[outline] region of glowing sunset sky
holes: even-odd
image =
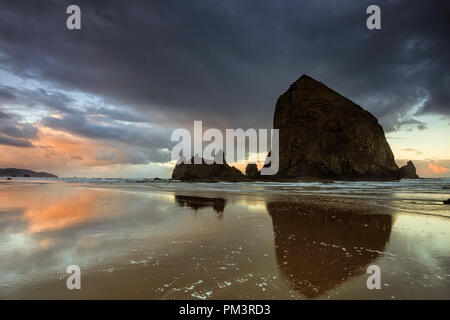
[[[271,128],[276,99],[299,77],[308,74],[372,112],[383,126],[398,164],[413,160],[421,177],[450,177],[450,66],[448,32],[450,25],[445,13],[450,11],[450,4],[442,1],[388,1],[382,3],[382,30],[370,31],[365,26],[365,10],[371,2],[313,1],[192,1],[76,1],[82,12],[82,31],[69,31],[66,27],[66,9],[73,1],[7,1],[0,2],[0,168],[15,167],[49,172],[68,177],[169,177],[172,168],[170,164],[170,136],[173,129],[192,126],[194,120],[202,120],[205,128]]]

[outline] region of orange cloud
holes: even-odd
[[[243,162],[237,162],[229,163],[229,165],[236,168],[242,172],[243,173],[245,173],[245,168],[246,170],[247,164],[250,162],[246,161],[241,161]],[[257,165],[258,170],[262,170],[260,169],[264,166],[264,162],[260,162],[260,161],[256,163]]]
[[[450,171],[449,170],[449,169],[443,166],[442,166],[435,164],[431,163],[427,166],[432,170],[433,173],[440,174],[444,174]]]
[[[52,172],[59,169],[64,170],[68,168],[81,167],[89,167],[113,164],[121,160],[123,157],[121,150],[110,146],[104,145],[99,142],[85,138],[76,136],[66,132],[57,131],[44,127],[40,127],[38,137],[33,142],[34,147],[30,148],[24,148],[0,145],[0,153],[2,156],[0,160],[0,167],[11,167],[24,168],[38,170],[47,170]]]

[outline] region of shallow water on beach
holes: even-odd
[[[441,203],[450,196],[450,179],[425,179],[396,182],[276,183],[189,183],[91,179],[42,180],[24,179],[0,182],[0,298],[61,299],[360,299],[450,299],[450,207]],[[77,264],[82,270],[81,290],[67,290],[66,285],[66,267]],[[369,290],[366,285],[369,265],[378,265],[381,270],[381,289]]]

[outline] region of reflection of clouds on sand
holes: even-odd
[[[433,219],[423,215],[406,214],[402,214],[397,216],[393,226],[392,241],[388,249],[391,251],[405,253],[396,257],[397,262],[414,261],[414,267],[409,267],[410,272],[417,268],[426,270],[437,277],[440,273],[444,278],[450,279],[450,261],[447,256],[448,248],[450,247],[449,224],[448,218],[440,217],[433,217]],[[409,236],[414,233],[414,237]]]
[[[242,206],[246,209],[252,212],[260,212],[264,213],[267,212],[265,199],[257,199],[257,200],[252,197],[246,196],[248,197],[240,197],[235,203]]]
[[[36,188],[27,188],[21,189],[12,188],[0,193],[0,211],[9,211],[14,210],[20,213],[19,219],[27,224],[27,231],[31,233],[40,232],[46,232],[64,229],[71,227],[91,218],[92,214],[101,203],[100,194],[97,192],[82,192],[82,190],[63,188],[53,188],[53,185],[43,185]]]
[[[79,265],[85,271],[99,268],[100,265],[110,268],[110,263],[128,261],[129,254],[137,261],[146,260],[152,252],[161,251],[167,254],[172,246],[180,246],[178,239],[194,238],[200,234],[209,234],[214,231],[209,226],[218,219],[206,210],[195,217],[177,214],[183,209],[176,204],[173,192],[145,192],[112,188],[87,187],[75,184],[55,183],[36,183],[32,181],[5,186],[0,191],[0,286],[24,280],[50,278],[63,275],[67,266],[73,264]],[[223,213],[226,201],[222,198],[211,201],[209,208]],[[174,240],[177,244],[171,245]]]
[[[29,228],[29,232],[44,232],[65,229],[82,222],[90,218],[95,207],[98,203],[98,195],[94,193],[79,193],[50,203],[46,201],[35,201],[34,205],[27,208],[24,214],[24,218],[28,220]]]
[[[0,254],[12,253],[16,251],[25,252],[31,251],[37,247],[36,243],[29,235],[25,234],[17,233],[11,234],[6,234],[2,240],[0,247]]]
[[[65,184],[25,182],[21,185],[13,185],[0,189],[0,228],[1,232],[0,237],[0,278],[3,283],[12,282],[40,277],[44,274],[57,274],[64,271],[66,266],[75,263],[81,264],[89,260],[92,255],[82,256],[78,245],[83,238],[87,240],[88,236],[81,238],[76,235],[78,230],[88,221],[94,221],[101,216],[101,208],[105,206],[105,193],[94,190],[87,191],[79,188],[68,188]]]
[[[283,202],[268,202],[267,209],[272,218],[274,229],[275,247],[277,262],[281,271],[294,288],[309,298],[316,297],[344,282],[351,277],[365,273],[365,266],[375,260],[384,249],[390,237],[392,219],[390,215],[372,215],[343,210],[335,208],[324,211],[314,207],[293,202]]]

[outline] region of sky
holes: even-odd
[[[17,167],[50,172],[66,177],[169,177],[173,166],[170,162],[171,134],[175,128],[192,128],[194,120],[203,120],[203,128],[271,128],[276,100],[303,74],[307,74],[350,99],[375,115],[383,127],[398,164],[413,160],[421,177],[450,177],[450,23],[448,17],[450,6],[448,1],[402,1],[262,0],[197,0],[103,1],[1,0],[0,5],[0,167]],[[81,30],[68,30],[66,7],[76,3],[81,9]],[[381,8],[381,30],[368,30],[366,8],[375,3]]]

